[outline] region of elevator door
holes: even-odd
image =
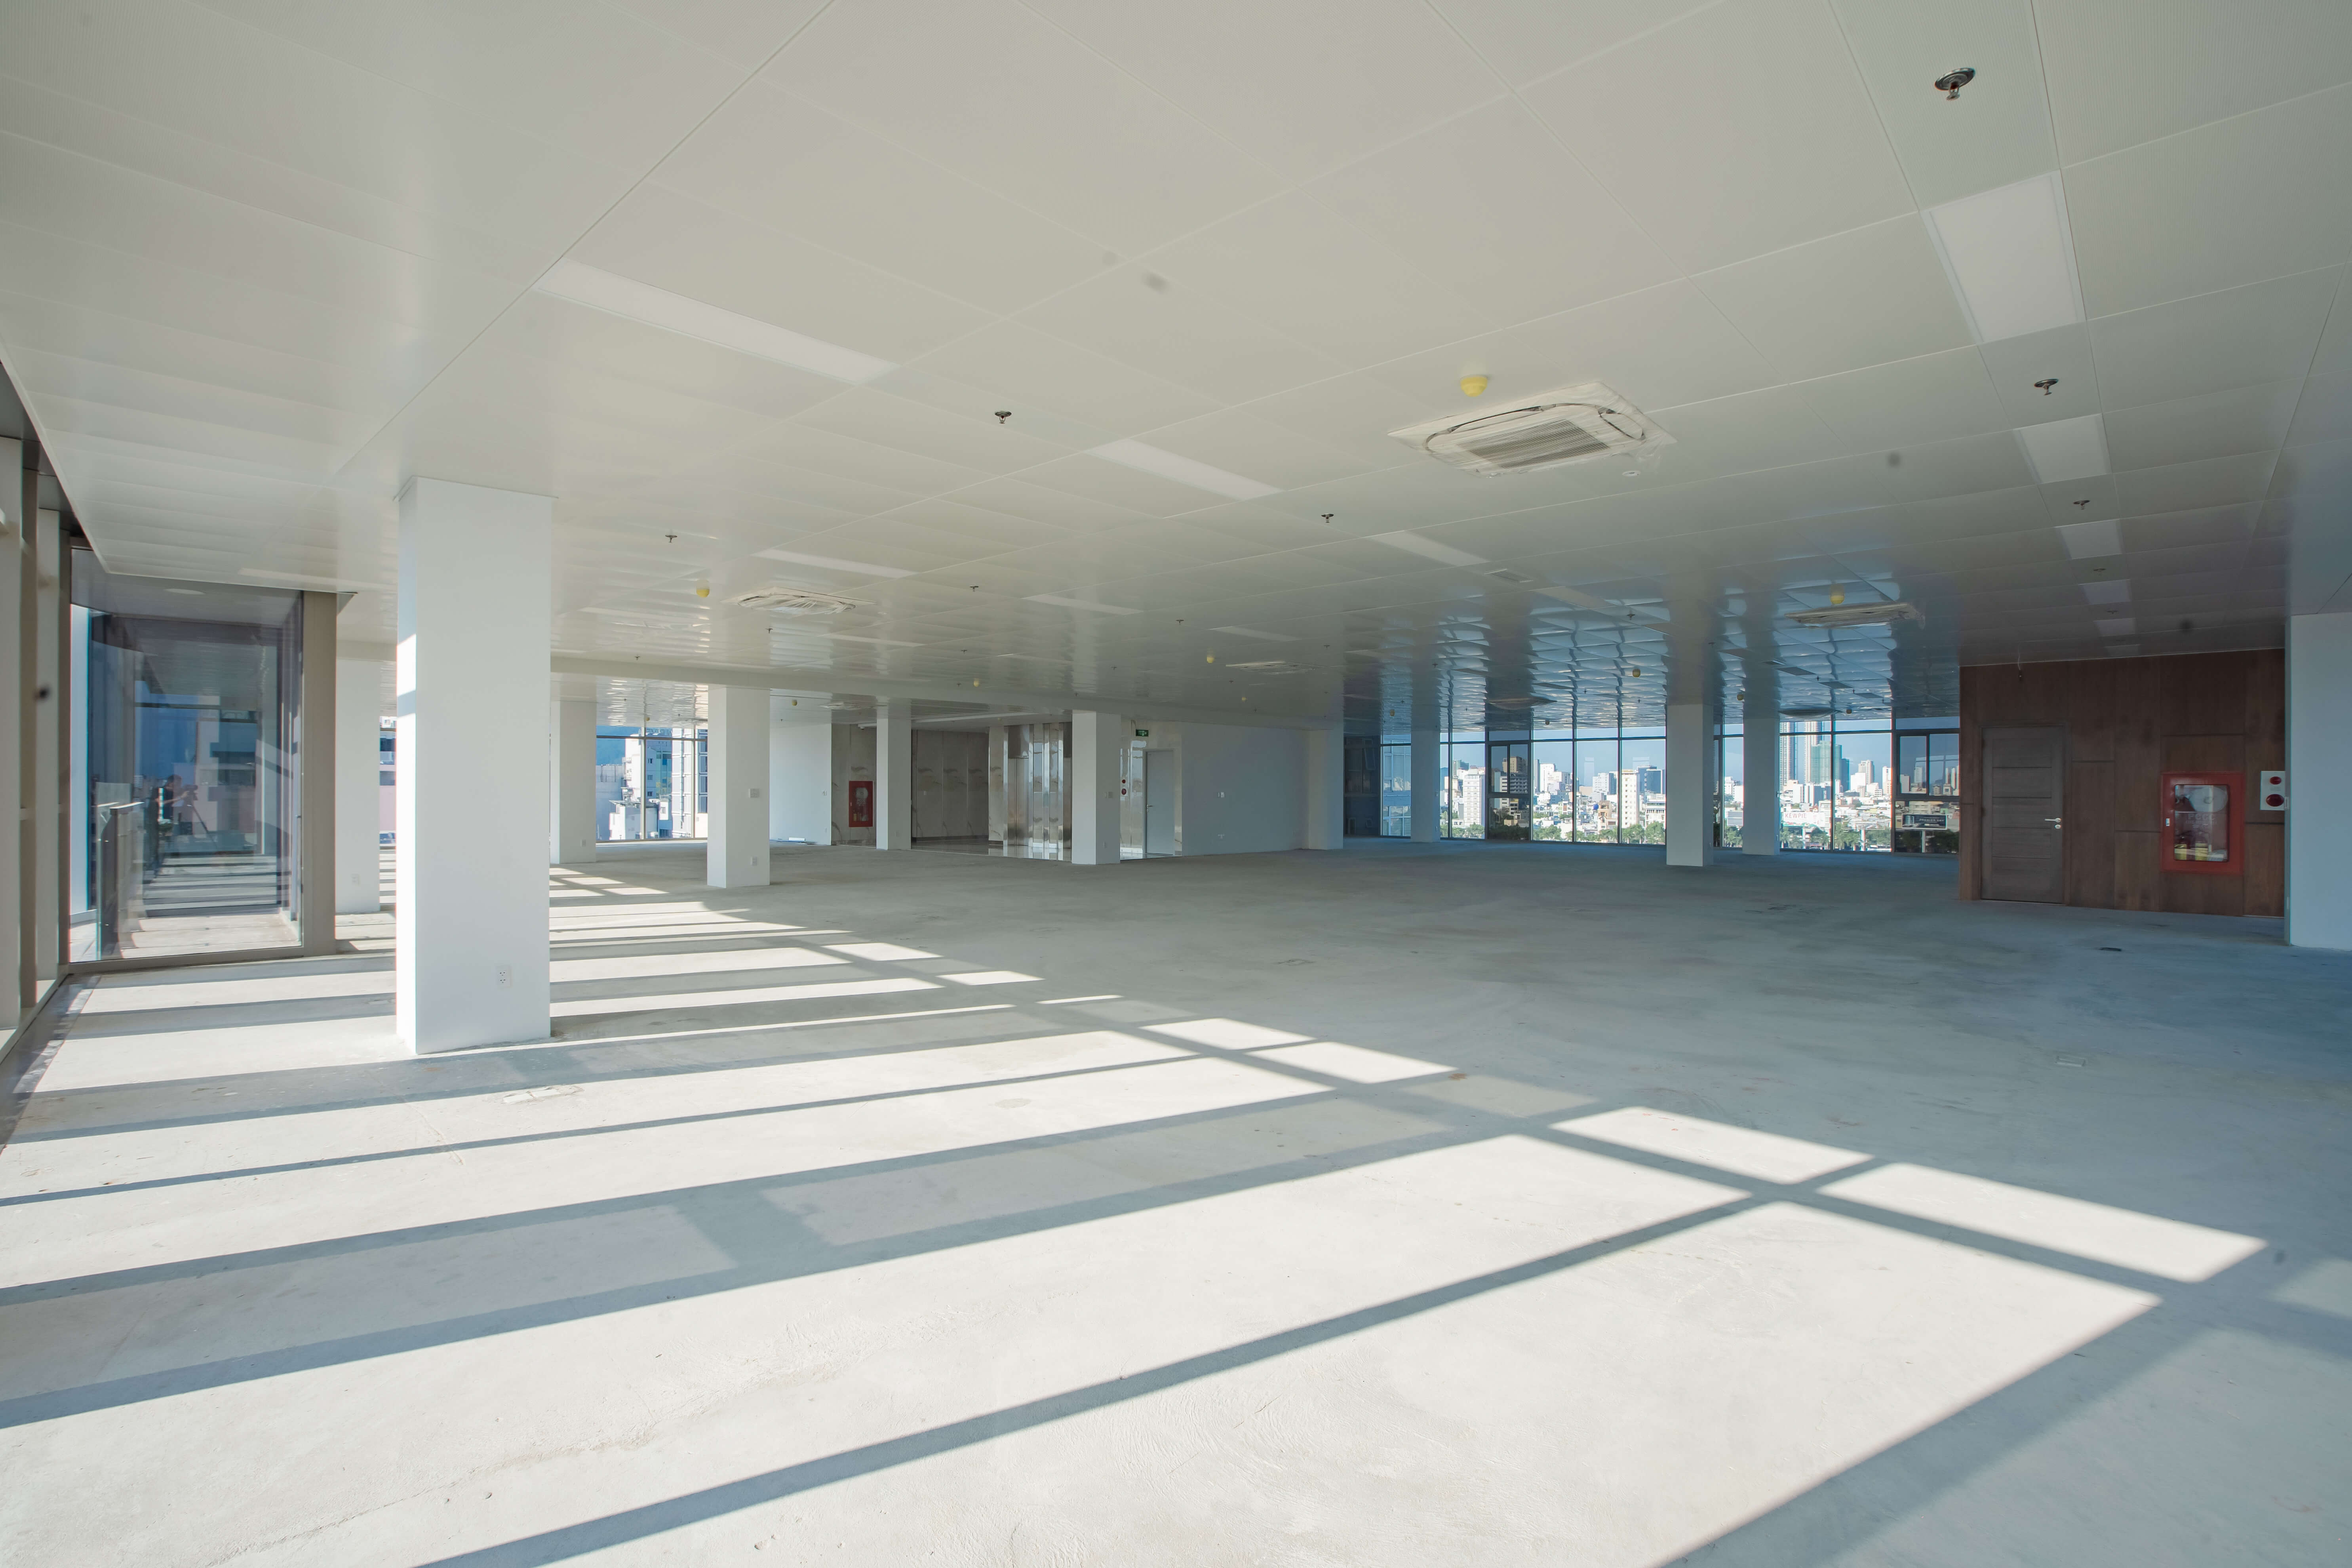
[[[1981,766],[1983,788],[1983,897],[1990,900],[2060,902],[2063,894],[2063,785],[2066,746],[2063,726],[1988,729],[1984,731]]]
[[[1025,777],[1027,839],[1033,848],[1066,844],[1068,835],[1064,773],[1065,744],[1063,726],[1054,724],[1030,726]]]

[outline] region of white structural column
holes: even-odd
[[[1410,795],[1411,837],[1414,842],[1435,842],[1439,837],[1441,779],[1442,775],[1440,734],[1435,730],[1416,729],[1412,731]]]
[[[1080,865],[1117,864],[1120,858],[1120,751],[1125,733],[1118,714],[1082,710],[1072,712],[1069,797],[1071,807],[1070,835],[1072,862]]]
[[[1714,816],[1712,809],[1717,748],[1712,703],[1702,700],[1670,704],[1666,710],[1666,862],[1672,866],[1704,867],[1712,859]]]
[[[416,1054],[547,1037],[550,1016],[548,874],[542,854],[550,832],[545,775],[550,668],[551,500],[418,477],[400,497],[398,644],[396,664],[395,1029],[398,1039]]]
[[[875,816],[876,848],[886,850],[903,850],[911,847],[911,812],[914,780],[911,750],[911,702],[901,700],[877,702],[875,787]]]
[[[374,913],[381,910],[381,713],[383,665],[378,658],[338,657],[336,667],[335,719],[335,856],[334,906],[338,914]]]
[[[832,722],[824,698],[772,695],[772,720],[769,740],[769,836],[772,841],[826,845],[832,843]]]
[[[1345,826],[1345,733],[1339,728],[1305,731],[1305,808],[1303,816],[1303,848],[1314,850],[1338,850],[1343,847]]]
[[[36,478],[25,470],[22,442],[0,438],[0,510],[5,523],[0,527],[0,1037],[16,1027],[26,999],[19,994],[20,955],[28,934],[23,925],[19,858],[24,808],[30,805],[23,797],[23,638],[18,618],[27,563],[27,513],[21,503],[37,496]]]
[[[1761,689],[1752,670],[1743,710],[1742,849],[1746,855],[1776,855],[1779,847],[1780,793],[1780,742],[1777,692],[1769,687]]]
[[[559,699],[551,701],[549,758],[550,864],[584,864],[597,859],[595,780],[597,704],[591,699]]]
[[[2287,625],[2287,813],[2286,933],[2290,945],[2352,951],[2352,612],[2290,616]]]
[[[33,858],[31,922],[36,983],[44,986],[58,976],[60,963],[61,862],[59,837],[61,834],[60,717],[64,705],[60,679],[60,616],[64,613],[60,517],[55,510],[37,511],[35,545],[26,566],[37,573],[35,629],[37,642],[34,668],[32,831],[28,838]]]
[[[770,694],[766,688],[713,688],[708,695],[708,775],[707,882],[710,887],[726,889],[770,885]]]

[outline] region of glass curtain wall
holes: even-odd
[[[301,596],[289,591],[223,585],[183,585],[108,574],[89,551],[74,552],[68,649],[78,708],[74,722],[69,954],[81,961],[295,946],[297,777],[290,744],[298,694]]]
[[[1958,849],[1958,738],[1956,718],[1910,720],[1898,723],[1892,738],[1895,746],[1893,846],[1896,853],[1957,854]]]
[[[1380,837],[1410,838],[1412,830],[1412,749],[1409,740],[1383,739],[1380,750]]]
[[[1443,837],[1476,839],[1486,837],[1487,763],[1485,731],[1449,732],[1444,736],[1441,774],[1440,833]]]
[[[708,833],[707,732],[697,727],[604,725],[597,731],[596,770],[597,837],[603,843],[704,838]]]

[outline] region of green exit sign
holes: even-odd
[[[1149,738],[1150,731],[1146,729],[1138,729],[1134,731],[1136,738]]]

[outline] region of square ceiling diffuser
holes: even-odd
[[[1625,399],[1597,382],[1563,388],[1484,411],[1390,432],[1391,437],[1454,466],[1493,478],[1606,458],[1645,457],[1674,440]]]

